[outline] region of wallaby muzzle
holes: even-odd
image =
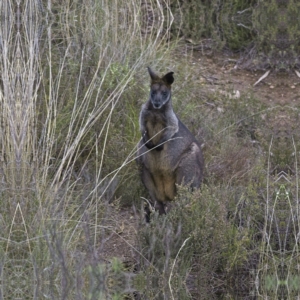
[[[152,104],[155,109],[159,109],[169,101],[170,97],[170,93],[155,93],[151,92],[150,96],[151,102]]]

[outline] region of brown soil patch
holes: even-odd
[[[117,212],[113,219],[104,225],[111,229],[106,230],[106,237],[102,241],[101,245],[99,249],[99,258],[109,262],[113,257],[117,257],[119,259],[124,263],[131,265],[135,264],[134,263],[134,256],[135,258],[137,253],[136,246],[136,234],[138,226],[139,220],[139,216],[137,216],[131,208],[123,209]]]
[[[293,106],[298,105],[300,98],[300,79],[295,72],[281,72],[270,71],[269,75],[254,86],[254,84],[266,73],[259,71],[249,71],[241,69],[237,66],[238,58],[230,58],[223,55],[211,57],[202,56],[198,51],[194,53],[193,63],[201,66],[205,71],[205,79],[211,84],[216,86],[225,84],[231,86],[235,90],[237,90],[241,93],[250,92],[254,95],[259,98],[265,103],[271,106],[274,105],[289,105]]]

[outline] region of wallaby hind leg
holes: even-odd
[[[146,168],[143,168],[142,173],[142,180],[145,186],[148,190],[150,195],[151,200],[151,204],[155,207],[154,208],[158,210],[160,215],[165,214],[164,203],[158,200],[155,192],[157,189],[157,188],[151,174],[150,173]]]

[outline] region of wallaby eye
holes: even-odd
[[[165,91],[161,93],[163,94],[162,95],[165,97],[166,97],[168,93]]]
[[[151,95],[152,97],[155,96],[156,92],[155,91],[151,91]]]

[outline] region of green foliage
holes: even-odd
[[[251,26],[251,12],[257,1],[244,1],[240,0],[232,1],[233,0],[218,2],[220,1],[195,1],[185,1],[181,3],[180,10],[182,11],[183,19],[180,29],[180,31],[187,41],[192,43],[195,46],[203,50],[210,45],[214,45],[213,50],[221,49],[225,46],[231,50],[236,51],[236,50],[240,51],[244,49],[253,41],[254,35],[254,31],[249,29]],[[241,14],[244,10],[246,13]],[[239,26],[242,22],[243,26]],[[208,42],[209,39],[211,43]]]
[[[124,269],[124,267],[122,263],[118,258],[114,257],[113,257],[111,262],[111,266],[112,270],[115,274],[121,273]]]
[[[178,194],[169,213],[165,216],[152,215],[150,224],[140,229],[139,236],[139,245],[144,257],[142,261],[145,271],[153,266],[161,273],[168,277],[174,263],[177,276],[182,276],[182,281],[191,271],[208,276],[224,276],[228,278],[233,271],[244,265],[250,257],[249,253],[253,247],[254,235],[253,224],[262,217],[257,209],[258,201],[258,191],[251,188],[242,193],[239,188],[228,189],[225,185],[213,186],[203,185],[201,190],[191,192],[185,187],[178,187]]]
[[[280,1],[274,0],[270,1],[246,0],[202,1],[191,0],[189,1],[180,1],[179,8],[173,2],[174,11],[181,14],[180,24],[175,24],[177,28],[176,35],[183,36],[190,47],[199,50],[210,55],[213,51],[227,49],[233,51],[242,53],[243,58],[240,65],[248,68],[257,69],[265,69],[270,68],[280,71],[286,71],[292,69],[297,68],[299,57],[298,58],[299,48],[298,42],[300,33],[299,22],[296,22],[300,7],[298,1]]]
[[[298,61],[299,45],[295,41],[299,39],[300,32],[299,23],[295,22],[294,16],[299,13],[300,5],[294,1],[288,1],[284,2],[280,1],[271,1],[267,3],[260,1],[258,6],[255,9],[253,13],[253,28],[259,33],[255,41],[255,46],[257,53],[263,58],[254,63],[258,66],[270,67],[283,72],[294,68]]]

